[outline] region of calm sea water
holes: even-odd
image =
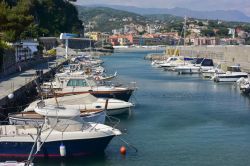
[[[134,81],[137,83],[138,89],[132,99],[137,104],[130,115],[120,116],[121,122],[119,127],[127,132],[122,137],[132,144],[138,149],[137,154],[132,148],[127,148],[127,155],[122,157],[119,153],[119,147],[125,144],[116,138],[114,138],[107,148],[104,155],[88,157],[79,159],[57,160],[42,160],[36,165],[45,166],[78,166],[82,165],[95,166],[149,166],[153,165],[172,166],[242,166],[250,165],[250,99],[241,95],[239,91],[231,83],[215,83],[207,80],[203,80],[197,75],[188,75],[184,76],[169,72],[165,72],[160,69],[152,68],[149,61],[143,60],[143,57],[149,52],[132,52],[128,53],[116,53],[112,56],[104,57],[105,65],[106,69],[111,73],[115,71],[119,72],[119,79],[129,82]]]

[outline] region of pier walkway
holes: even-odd
[[[40,64],[39,64],[35,66],[31,69],[24,71],[19,72],[5,77],[0,79],[0,101],[4,99],[5,97],[21,88],[22,87],[35,80],[36,79],[37,79],[36,71],[39,70],[43,70],[43,74],[45,74],[51,71],[51,69],[56,67],[59,65],[60,65],[66,61],[65,59],[57,59],[59,60],[54,60],[50,62],[49,63],[54,64],[51,66],[49,66],[48,67],[48,62]]]

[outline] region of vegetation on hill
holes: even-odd
[[[0,1],[0,31],[3,35],[2,36],[3,40],[13,42],[21,39],[34,38],[41,36],[58,36],[62,32],[68,32],[79,33],[83,30],[82,26],[82,22],[78,18],[78,12],[74,6],[70,2],[63,0],[7,0],[3,1]]]
[[[123,28],[124,25],[127,24],[133,23],[145,25],[146,20],[143,16],[136,14],[124,11],[112,9],[107,7],[89,7],[77,6],[79,14],[79,17],[84,23],[86,27],[89,22],[91,22],[93,28],[90,30],[96,31],[107,32],[111,32],[112,29],[116,29]],[[122,19],[130,17],[131,19],[127,20],[129,21],[125,21]]]
[[[159,28],[158,32],[166,32],[177,31],[180,35],[183,27],[184,18],[167,14],[160,14],[142,15],[120,10],[110,8],[106,7],[91,7],[77,6],[79,13],[79,18],[83,21],[86,27],[91,22],[91,31],[110,32],[114,29],[124,28],[124,25],[128,25],[132,23],[136,25],[140,25],[144,26],[147,24],[152,24]],[[215,20],[204,20],[200,19],[188,18],[187,27],[191,24],[194,24],[198,26],[202,27],[200,36],[215,37],[228,37],[230,36],[228,28],[232,28],[241,27],[241,29],[247,31],[245,32],[250,32],[250,23],[236,22],[230,22]],[[188,35],[192,32],[187,31],[186,35]],[[129,20],[123,19],[125,18],[132,18]],[[208,23],[203,25],[204,22]]]

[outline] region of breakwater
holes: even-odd
[[[167,53],[171,52],[176,53],[180,56],[191,57],[202,57],[209,58],[213,59],[216,63],[218,63],[222,62],[227,64],[228,66],[233,65],[239,64],[242,68],[243,71],[250,72],[250,46],[248,45],[241,45],[237,46],[233,45],[221,46],[222,45],[214,46],[177,46],[175,47],[171,46],[167,46],[166,49],[166,54],[162,54],[162,56],[156,55],[149,55],[145,57],[148,59],[167,59],[165,58],[172,55]],[[177,50],[175,51],[168,51],[170,50]]]

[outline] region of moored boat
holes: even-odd
[[[240,66],[231,66],[227,68],[227,72],[224,74],[218,74],[217,72],[213,78],[214,81],[217,82],[235,82],[239,79],[243,77],[243,78],[247,78],[248,77],[248,73],[244,72],[243,73],[240,69]]]
[[[243,77],[237,80],[236,82],[239,87],[240,90],[242,94],[247,95],[249,95],[250,93],[250,78],[248,74],[248,78],[243,78]]]
[[[67,108],[78,108],[82,110],[86,110],[105,109],[107,115],[115,115],[123,113],[125,113],[134,105],[130,102],[127,102],[122,100],[116,99],[111,98],[107,100],[106,98],[98,98],[88,93],[83,94],[74,95],[59,97],[57,98],[57,102],[61,105],[63,105]],[[31,111],[33,111],[39,101],[40,100],[35,100],[37,101],[32,102],[28,107],[24,109],[24,112]],[[45,104],[50,105],[55,105],[57,104],[55,99],[53,98],[47,98],[49,99],[44,99]],[[106,104],[107,101],[107,108],[105,108]]]
[[[29,111],[27,112],[21,112],[11,113],[8,115],[9,123],[9,124],[14,125],[40,125],[44,123],[45,117],[39,114],[38,114],[34,111]],[[80,116],[84,122],[92,122],[104,124],[106,114],[104,110],[96,109],[98,110],[80,110]]]
[[[91,77],[70,76],[66,76],[68,77],[55,77],[55,81],[51,83],[44,83],[41,87],[43,91],[42,90],[42,95],[46,97],[52,97],[54,94],[51,89],[53,89],[53,90],[57,96],[62,96],[76,94],[80,94],[89,93],[97,97],[102,98],[114,98],[126,101],[128,101],[133,92],[136,88],[134,87],[118,87],[114,86],[98,85],[95,80]]]
[[[201,71],[206,71],[212,69],[213,67],[213,60],[211,59],[201,58],[197,58],[190,64],[185,65],[181,66],[178,66],[174,68],[174,71],[178,72],[180,74],[197,74],[203,72]]]
[[[29,155],[33,145],[37,146],[36,147],[36,152],[31,156],[40,157],[62,157],[81,156],[99,153],[103,153],[105,149],[113,137],[122,134],[119,130],[109,126],[101,124],[89,122],[83,122],[80,116],[79,110],[71,109],[65,109],[55,106],[42,106],[40,105],[34,110],[39,114],[46,117],[45,124],[41,127],[36,127],[28,125],[0,125],[0,157],[16,157],[27,158]]]

